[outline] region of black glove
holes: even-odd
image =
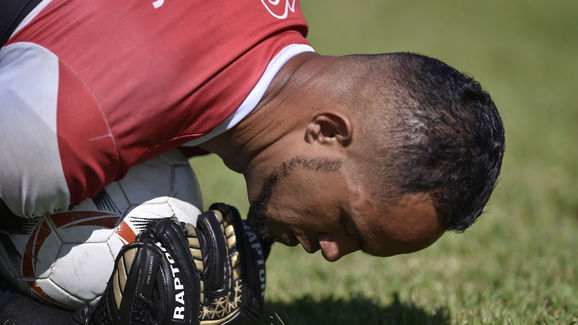
[[[95,308],[86,307],[76,313],[78,324],[112,325],[121,324],[125,325],[206,324],[251,324],[256,321],[263,308],[265,281],[265,264],[259,239],[242,221],[236,209],[223,204],[214,204],[211,209],[198,217],[197,227],[187,224],[180,224],[173,219],[160,219],[138,236],[136,242],[123,247],[117,258],[116,268],[102,297]]]

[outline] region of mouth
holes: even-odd
[[[303,249],[308,253],[311,254],[315,253],[320,250],[320,249],[319,245],[314,246],[316,247],[310,246],[303,246],[303,243],[302,245]]]
[[[288,233],[283,233],[278,237],[278,241],[279,241],[284,244],[284,245],[293,247],[294,246],[298,245],[299,243],[298,239],[292,234]]]
[[[318,241],[316,240],[311,240],[308,236],[304,236],[304,239],[299,238],[297,239],[303,248],[307,253],[312,254],[320,250],[320,246]]]
[[[287,246],[291,246],[292,247],[301,244],[301,245],[305,251],[311,254],[316,252],[321,249],[318,241],[314,241],[308,240],[306,236],[305,239],[298,237],[292,233],[288,232],[289,233],[284,233],[278,236],[277,240]]]

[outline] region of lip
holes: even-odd
[[[320,246],[318,241],[316,240],[309,240],[307,237],[305,241],[304,240],[298,239],[298,240],[303,248],[307,253],[312,254],[320,250],[321,247]]]
[[[311,254],[315,253],[320,250],[320,247],[319,246],[315,247],[311,247],[307,248],[307,247],[302,245],[302,246],[307,253]]]

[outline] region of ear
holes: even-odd
[[[305,138],[308,143],[316,142],[323,144],[330,144],[337,143],[344,147],[348,146],[351,143],[353,135],[353,127],[350,118],[346,115],[340,112],[324,112],[317,115],[311,120],[307,126]]]

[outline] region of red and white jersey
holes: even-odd
[[[109,183],[123,177],[130,167],[168,150],[184,144],[195,145],[234,126],[256,106],[272,79],[285,62],[298,53],[312,50],[305,38],[307,26],[296,0],[212,0],[141,0],[123,1],[101,0],[43,0],[20,24],[6,45],[0,49],[0,138],[3,144],[0,153],[0,197],[14,213],[23,216],[36,216],[55,212],[93,196]]]

